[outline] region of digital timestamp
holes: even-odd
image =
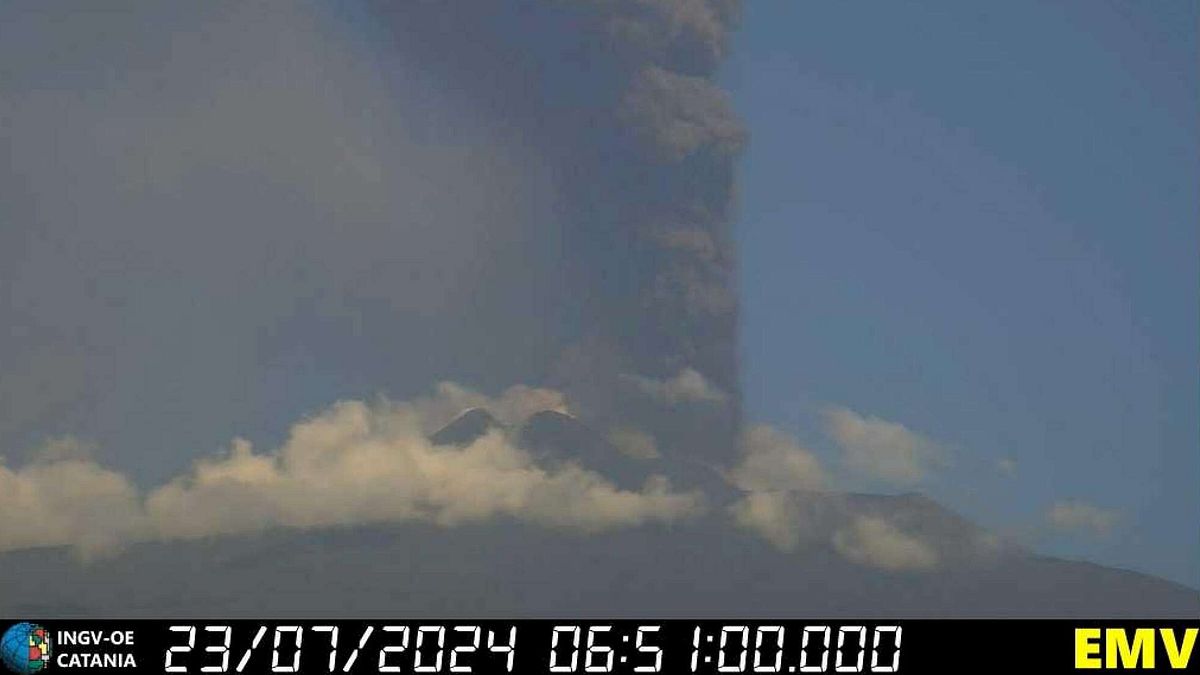
[[[900,672],[903,627],[898,625],[816,625],[752,624],[694,625],[687,640],[680,640],[680,627],[660,624],[596,623],[565,623],[542,626],[433,624],[369,625],[353,628],[332,624],[258,626],[252,634],[239,635],[229,624],[178,624],[167,628],[176,638],[163,652],[164,673],[320,672],[331,673],[371,672],[384,673],[505,673],[537,671],[549,673],[735,673]]]
[[[944,672],[1053,674],[1113,669],[1180,673],[1200,671],[1200,626],[1194,621],[1163,620],[1113,621],[1055,619],[894,619],[888,620],[532,619],[451,621],[417,618],[366,620],[216,620],[37,620],[27,617],[0,621],[0,674],[31,675],[62,671],[71,675],[206,674],[267,674],[324,675],[366,673],[518,675],[583,674],[683,674],[918,673]]]

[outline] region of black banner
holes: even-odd
[[[797,673],[1061,673],[1097,670],[1155,670],[1163,672],[1200,672],[1196,643],[1200,621],[946,620],[744,620],[515,620],[509,621],[357,620],[42,620],[1,621],[0,659],[8,671],[21,675],[41,672],[222,674],[227,673],[371,674],[376,673],[472,673],[483,675],[574,673],[650,674]]]

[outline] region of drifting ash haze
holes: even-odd
[[[737,3],[714,0],[556,1],[501,3],[362,3],[344,15],[302,3],[160,5],[12,2],[0,9],[0,127],[11,161],[0,167],[0,218],[15,225],[0,230],[0,314],[12,329],[0,335],[0,443],[11,450],[0,471],[0,610],[41,614],[702,615],[1195,614],[1196,592],[1144,576],[1039,557],[978,529],[923,497],[839,493],[831,471],[796,441],[768,427],[742,424],[736,355],[737,295],[731,232],[735,158],[746,136],[715,76],[737,16]],[[897,424],[831,408],[828,429],[852,468],[897,485],[915,485],[937,460],[937,447]],[[1075,504],[1056,519],[1092,523]]]

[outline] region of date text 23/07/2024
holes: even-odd
[[[396,625],[352,627],[332,625],[258,627],[248,644],[236,645],[233,625],[173,625],[169,629],[175,638],[165,653],[164,672],[238,673],[270,667],[271,673],[348,672],[357,669],[386,673],[503,673],[522,672],[631,674],[673,672],[712,673],[899,672],[903,627],[896,625],[807,625],[763,624],[695,625],[685,637],[679,625],[616,623],[592,624],[547,624],[523,627],[518,651],[518,626],[456,625]]]

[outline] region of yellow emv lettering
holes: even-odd
[[[1075,633],[1075,669],[1155,669],[1157,646],[1159,640],[1171,669],[1182,669],[1187,668],[1200,628],[1185,628],[1181,642],[1173,628],[1139,628],[1132,630],[1132,639],[1125,628],[1076,628]]]

